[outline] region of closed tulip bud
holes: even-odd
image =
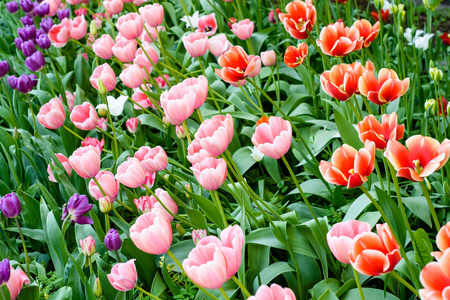
[[[168,181],[170,177],[169,174],[165,174],[164,176],[164,180]]]
[[[196,229],[192,231],[192,238],[195,245],[197,245],[199,241],[207,236],[207,231],[204,229]]]
[[[95,252],[96,251],[95,242],[92,236],[90,236],[81,241],[80,239],[80,245],[82,252],[85,256],[92,256]]]
[[[97,33],[97,28],[95,22],[96,21],[91,21],[90,26],[90,32],[92,35],[96,35]]]
[[[122,244],[122,241],[118,232],[116,229],[111,228],[107,233],[105,237],[104,241],[106,248],[110,251],[116,251],[120,249]]]
[[[104,197],[99,198],[99,207],[101,212],[106,214],[110,212],[112,208],[112,204],[108,196],[104,196]]]
[[[100,277],[97,277],[94,284],[94,295],[98,298],[100,298],[102,295],[102,291],[103,293],[102,289],[101,282],[99,278]]]
[[[427,188],[430,193],[432,189],[432,187],[430,181],[426,178],[424,178],[424,181]]]
[[[179,223],[176,224],[176,229],[178,233],[181,238],[185,235],[186,232],[182,225]]]
[[[100,94],[105,95],[106,95],[107,91],[105,86],[102,80],[100,79],[98,79],[98,90]]]
[[[439,69],[436,67],[429,69],[429,74],[432,79],[436,82],[438,82],[442,80],[443,78],[443,72]]]
[[[430,116],[436,115],[435,114],[435,110],[436,100],[434,99],[427,99],[424,106],[425,110],[425,113],[429,115]],[[428,113],[429,111],[429,114]]]
[[[99,116],[101,117],[105,117],[107,114],[107,108],[103,106],[99,106],[101,107],[97,107],[97,111]]]
[[[401,19],[403,23],[405,21],[406,13],[407,12],[403,11],[401,13]]]
[[[0,208],[3,215],[7,218],[14,218],[18,216],[21,212],[21,204],[16,194],[14,193],[10,193],[0,198]]]
[[[19,133],[16,127],[14,127],[13,132],[13,138],[16,140],[20,139],[19,138]]]
[[[186,133],[184,128],[185,127],[181,125],[177,125],[176,128],[176,134],[179,139],[183,139],[186,138]]]
[[[401,26],[399,26],[398,31],[399,36],[403,36],[404,34],[404,28]]]
[[[188,198],[189,200],[190,196],[188,192],[191,192],[192,194],[192,189],[190,184],[188,182],[187,184],[186,182],[185,187],[187,190],[185,193],[186,198]]]
[[[398,12],[398,6],[397,5],[393,5],[392,4],[391,9],[394,15],[395,14]]]
[[[384,0],[374,0],[374,4],[377,10],[379,10],[383,8],[384,6]]]

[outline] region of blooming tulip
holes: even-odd
[[[95,54],[101,58],[106,59],[110,59],[113,55],[112,47],[116,44],[115,43],[111,36],[107,34],[103,34],[100,38],[96,40],[92,46],[92,48]]]
[[[63,105],[58,99],[54,98],[47,103],[43,105],[40,109],[38,115],[37,113],[37,118],[40,124],[49,129],[55,129],[59,128],[64,125],[65,117],[65,113]]]
[[[121,0],[104,0],[103,3],[103,5],[108,13],[112,15],[119,14],[123,9],[123,1]]]
[[[335,224],[327,234],[327,239],[328,245],[331,251],[336,258],[341,262],[346,264],[350,264],[349,251],[352,250],[355,239],[361,234],[367,232],[371,232],[371,228],[370,224],[365,222],[361,222],[357,220],[349,220],[351,221],[342,222]]]
[[[352,248],[348,253],[352,265],[356,270],[362,274],[370,276],[378,276],[388,273],[393,270],[397,263],[402,259],[400,253],[398,244],[395,240],[387,224],[377,224],[377,234],[370,232],[365,232],[356,237]]]
[[[273,66],[276,64],[277,58],[276,54],[274,50],[268,50],[270,51],[261,52],[260,54],[261,60],[264,66],[269,67]]]
[[[178,208],[177,204],[173,201],[168,192],[158,187],[155,192],[156,197],[152,195],[153,196],[143,196],[138,199],[134,199],[134,202],[137,208],[144,213],[155,211],[159,211],[165,215],[170,222],[174,219],[173,214],[174,216],[178,212]],[[166,208],[169,210],[168,212]]]
[[[285,155],[289,150],[291,145],[292,133],[292,128],[290,122],[284,120],[280,117],[269,117],[271,118],[262,117],[258,123],[255,132],[252,137],[252,143],[265,155],[275,159],[278,159]]]
[[[146,172],[154,172],[161,171],[167,168],[168,164],[168,158],[166,153],[161,146],[157,146],[153,148],[146,146],[142,146],[135,154],[135,156],[141,163],[144,168]]]
[[[390,10],[388,9],[381,9],[381,14],[383,23],[384,22],[386,22],[390,14]],[[371,15],[375,21],[379,21],[379,16],[378,12],[372,10]]]
[[[352,25],[355,27],[359,30],[360,34],[360,39],[361,39],[363,43],[363,47],[366,48],[370,46],[370,45],[373,41],[378,35],[380,26],[378,21],[372,26],[369,21],[368,21],[364,19],[360,19],[362,20],[358,20]]]
[[[227,164],[223,158],[217,159],[213,157],[209,157],[204,159],[200,162],[192,166],[191,169],[200,185],[207,190],[214,191],[218,189],[225,181],[227,173]]]
[[[53,26],[48,33],[48,35],[54,47],[60,48],[64,46],[68,41],[70,37],[70,28],[71,24],[69,19],[64,19],[61,23],[57,25],[53,25]]]
[[[104,85],[105,86],[107,91],[113,91],[116,85],[116,78],[115,74],[113,70],[107,63],[104,64],[97,67],[96,68],[90,78],[90,82],[93,87],[98,90],[99,89],[98,80],[101,80]]]
[[[288,47],[284,56],[284,61],[287,66],[291,68],[295,68],[299,66],[299,65],[303,63],[308,53],[308,45],[304,43],[302,43],[297,46],[299,47],[291,46]]]
[[[10,266],[9,259],[5,258],[0,263],[0,287],[9,280],[11,271],[10,268]]]
[[[70,118],[73,123],[78,129],[88,131],[96,128],[98,121],[98,116],[96,111],[94,107],[88,102],[84,102],[83,104],[75,106],[70,114]]]
[[[404,95],[407,91],[409,87],[410,82],[409,77],[403,80],[399,80],[397,73],[393,70],[383,68],[379,72],[378,77],[378,81],[373,71],[367,70],[364,73],[359,79],[358,87],[361,94],[367,97],[367,99],[376,104],[381,105],[391,102],[395,100]]]
[[[72,168],[72,167],[67,157],[64,155],[60,153],[56,153],[55,155],[58,159],[60,161],[69,177],[71,176]],[[55,182],[57,182],[52,172],[52,170],[50,165],[49,163],[47,170],[49,177],[48,177],[50,181]],[[52,161],[53,166],[55,166],[55,165]]]
[[[152,211],[138,217],[135,224],[130,227],[130,237],[137,248],[149,254],[158,255],[166,253],[170,248],[172,241],[172,229],[169,221],[165,215],[159,211]]]
[[[0,209],[3,215],[7,218],[15,218],[20,214],[22,209],[20,201],[15,193],[13,192],[14,193],[7,194],[4,196],[0,198]]]
[[[294,293],[291,289],[282,287],[277,284],[271,284],[270,287],[266,285],[263,285],[259,287],[255,295],[248,298],[248,300],[276,300],[280,299],[287,300],[295,300],[296,298]]]
[[[249,39],[252,35],[254,28],[254,23],[249,20],[250,19],[246,19],[233,24],[232,23],[231,30],[240,40],[244,40]]]
[[[419,290],[420,295],[421,299],[426,300],[436,300],[440,299],[444,300],[448,300],[450,295],[450,275],[448,271],[449,269],[448,263],[450,258],[450,250],[446,249],[438,261],[439,262],[431,262],[426,265],[422,270],[420,274],[420,280],[424,288]]]
[[[218,62],[222,69],[216,69],[215,72],[219,76],[225,81],[235,86],[241,85],[245,84],[247,77],[253,78],[259,74],[261,67],[261,61],[259,56],[248,56],[243,48],[239,46],[234,46],[229,50],[219,57]]]
[[[211,14],[201,17],[198,20],[198,27],[197,32],[200,32],[204,34],[209,37],[215,34],[217,30],[217,22],[215,17],[215,13],[211,13]]]
[[[404,130],[404,124],[397,125],[397,113],[393,113],[390,115],[383,115],[381,125],[378,121],[373,115],[366,116],[362,121],[358,123],[358,130],[359,136],[362,142],[366,142],[368,140],[375,142],[376,149],[382,150],[386,149],[387,143],[390,139],[398,140],[403,138]]]
[[[95,246],[95,242],[92,236],[89,236],[83,240],[80,240],[80,245],[82,254],[86,256],[92,256],[95,252],[96,248]]]
[[[368,140],[363,148],[358,151],[346,144],[337,149],[332,155],[331,162],[325,161],[320,161],[319,169],[325,180],[334,184],[347,186],[347,188],[358,187],[367,181],[368,177],[372,172],[375,166],[375,143]]]
[[[324,54],[332,56],[336,56],[340,57],[345,56],[352,52],[352,51],[361,49],[362,45],[358,28],[354,26],[350,28],[345,26],[343,22],[336,22],[321,29],[320,35],[318,40],[317,38],[317,44],[321,49]]]
[[[149,107],[156,109],[156,107],[151,100],[151,98],[146,95],[141,89],[142,88],[134,88],[133,91],[132,97],[131,97],[134,102],[136,102],[133,106],[134,109],[139,110]],[[144,91],[145,90],[150,90],[151,92],[151,84],[145,84],[147,85],[142,85]]]
[[[76,173],[80,176],[84,178],[91,178],[98,174],[100,167],[100,153],[99,149],[90,145],[86,147],[81,147],[74,151],[72,155],[69,157],[69,161]]]
[[[445,251],[450,248],[450,222],[447,223],[447,224],[442,227],[441,228],[438,233],[436,237],[436,244],[438,248],[441,251],[435,251],[430,254],[433,256],[439,261]]]
[[[37,50],[34,41],[30,40],[22,43],[20,47],[21,47],[22,52],[26,58],[27,57],[28,57],[35,53]],[[23,73],[22,75],[24,75]]]
[[[121,34],[126,38],[130,40],[136,39],[137,38],[142,34],[144,27],[144,22],[141,16],[137,13],[129,13],[120,17],[119,17],[116,23],[116,27]]]
[[[135,57],[133,61],[136,64],[142,67],[152,68],[152,67],[158,63],[159,59],[159,54],[157,50],[149,43],[148,42],[144,42],[143,44],[142,42],[142,47],[137,50],[135,54]]]
[[[372,72],[374,72],[375,68],[372,62],[371,61],[367,61],[365,66],[364,66],[359,62],[355,62],[348,65],[354,70],[356,77],[357,75],[357,82],[359,82],[359,78],[363,75],[366,70],[368,70]],[[357,94],[360,94],[360,92],[358,88],[357,89],[355,93]]]
[[[33,78],[29,75],[22,74],[17,80],[17,90],[22,93],[26,94],[30,92],[33,89],[34,85]]]
[[[188,118],[190,117],[194,110],[197,98],[194,91],[187,86],[183,84],[178,84],[171,87],[169,91],[165,91],[160,95],[161,106],[164,110],[165,115],[167,119],[171,124],[175,125],[179,125]]]
[[[39,72],[45,65],[45,59],[43,54],[39,51],[37,51],[25,59],[25,64],[28,69],[33,72]]]
[[[142,43],[145,42],[152,43],[158,39],[159,32],[164,31],[165,31],[165,27],[163,26],[152,27],[149,25],[145,23],[144,25],[144,29],[139,39],[140,39]]]
[[[225,115],[227,116],[219,115],[214,116],[210,119],[203,121],[195,135],[195,139],[199,142],[203,149],[210,153],[214,156],[218,156],[222,154],[227,148],[229,144],[233,140],[234,126],[233,119],[230,114]]]
[[[135,264],[135,259],[131,259],[125,263],[119,263],[113,266],[111,273],[107,275],[109,281],[114,288],[120,291],[125,292],[133,289],[137,282],[137,274]]]
[[[283,24],[285,28],[293,38],[300,39],[306,39],[311,31],[316,21],[316,10],[311,0],[306,0],[305,2],[296,0],[289,3],[286,7],[287,13],[279,13],[278,16],[280,20]]]
[[[117,173],[115,176],[116,180],[122,184],[130,188],[135,188],[139,187],[144,183],[145,179],[145,171],[143,166],[140,161],[136,158],[130,158],[130,157],[120,165],[117,169]]]
[[[71,21],[70,26],[70,38],[77,40],[79,40],[86,36],[88,24],[87,23],[83,16],[78,16]]]
[[[119,186],[119,182],[115,180],[114,174],[109,171],[101,170],[95,177],[99,183],[105,194],[101,191],[99,187],[93,179],[90,180],[89,185],[89,192],[94,199],[98,200],[104,196],[108,196],[110,201],[114,201],[118,194]]]
[[[203,56],[206,52],[208,49],[208,37],[202,33],[196,32],[195,33],[191,33],[186,36],[183,37],[182,40],[185,48],[191,57],[196,57]]]
[[[135,64],[133,64],[124,69],[119,76],[123,83],[125,85],[130,88],[136,88],[140,87],[143,83],[144,78],[141,69],[141,67]]]
[[[161,4],[157,3],[153,4],[149,4],[143,7],[139,8],[139,12],[147,24],[153,27],[157,27],[163,23],[164,15],[164,8]]]
[[[19,7],[18,3],[14,0],[12,1],[10,1],[5,4],[5,6],[7,9],[11,14],[15,14],[18,11]]]
[[[324,71],[321,75],[320,80],[323,91],[332,97],[337,99],[341,101],[346,101],[356,93],[358,85],[358,78],[354,70],[350,65],[344,64],[334,65],[329,71]]]
[[[76,93],[72,93],[68,91],[65,91],[66,101],[67,99],[67,105],[70,113],[73,109],[75,105],[76,95]],[[61,95],[59,95],[59,99],[61,103],[63,103],[63,99]]]
[[[187,158],[192,165],[196,165],[194,164],[199,163],[202,161],[206,158],[211,157],[213,157],[213,155],[204,149],[201,145],[199,140],[196,139],[192,141],[192,142],[188,147],[188,153]]]
[[[407,139],[405,143],[408,149],[395,140],[389,140],[384,155],[394,167],[397,172],[397,176],[406,178],[415,181],[423,181],[423,178],[428,176],[443,167],[448,160],[450,155],[450,140],[446,139],[440,144],[436,139],[419,135],[415,135]]]
[[[86,195],[78,195],[76,192],[69,200],[67,204],[63,208],[63,212],[61,220],[65,220],[67,218],[72,222],[79,224],[92,224],[93,220],[89,217],[83,215],[89,212],[93,205],[89,203],[88,199]]]
[[[104,243],[106,247],[109,251],[115,251],[119,250],[122,244],[122,241],[118,232],[116,229],[111,228],[107,233],[104,240]]]
[[[9,62],[5,60],[6,61],[0,61],[0,78],[3,78],[10,70]]]
[[[224,53],[229,50],[232,46],[231,42],[228,41],[226,35],[222,33],[217,35],[210,38],[209,37],[208,44],[208,49],[214,56],[219,57]]]
[[[142,186],[141,187],[142,190],[146,190],[146,188],[144,187],[151,188],[152,188],[155,182],[156,176],[156,172],[145,172],[145,180]]]
[[[136,40],[127,40],[126,38],[118,39],[116,37],[116,43],[112,48],[112,50],[115,56],[121,61],[126,63],[128,62],[132,62],[135,57],[137,49],[137,44]]]
[[[10,276],[8,282],[6,282],[6,285],[9,291],[10,297],[11,300],[12,300],[17,298],[24,284],[26,285],[30,284],[30,280],[25,272],[20,269],[20,266],[16,269],[14,269],[11,265],[10,267]]]
[[[84,141],[81,142],[82,147],[86,147],[90,145],[94,146],[95,147],[100,151],[98,152],[102,152],[102,151],[104,144],[104,140],[103,138],[100,142],[98,139],[89,137],[86,137]]]

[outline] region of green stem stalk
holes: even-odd
[[[27,269],[27,274],[30,278],[30,269],[29,265],[30,263],[27,249],[24,236],[22,232],[20,224],[17,217],[14,217],[15,222],[19,232],[21,239],[24,251],[26,263]]]

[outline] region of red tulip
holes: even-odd
[[[297,46],[299,47],[291,46],[288,47],[284,56],[284,61],[287,66],[291,68],[295,68],[299,66],[299,65],[303,63],[308,53],[308,45],[304,43],[302,43]]]
[[[350,28],[345,26],[343,22],[337,22],[321,29],[320,35],[318,40],[317,38],[317,44],[321,49],[323,53],[327,55],[340,57],[347,55],[355,50],[359,50],[362,46],[362,42],[360,38],[360,33],[357,27],[353,26]]]
[[[397,125],[397,113],[393,113],[390,115],[383,115],[381,125],[378,121],[373,115],[366,116],[362,121],[358,123],[358,128],[359,136],[362,142],[366,142],[368,140],[374,142],[377,150],[382,150],[386,149],[387,143],[390,139],[398,140],[403,138],[404,130],[404,124]]]
[[[382,21],[385,22],[386,22],[388,18],[390,13],[389,9],[381,9]],[[371,14],[374,20],[379,21],[379,16],[378,12],[374,11],[372,11]]]
[[[297,39],[306,39],[312,30],[314,25],[316,21],[316,10],[311,0],[306,0],[305,2],[298,0],[289,3],[286,7],[287,13],[279,13],[278,16],[280,20],[283,24],[285,28],[289,33],[293,37]]]
[[[449,46],[450,44],[450,34],[446,33],[444,33],[439,36],[440,37],[442,42],[444,43],[442,44]]]
[[[322,73],[320,79],[322,88],[328,95],[341,101],[346,101],[356,93],[358,84],[358,79],[355,73],[353,68],[349,65],[345,64],[340,64],[332,67],[331,70]]]
[[[253,78],[259,74],[261,67],[261,61],[259,56],[248,56],[244,49],[239,46],[234,46],[229,50],[219,57],[218,62],[222,69],[216,69],[215,72],[219,76],[225,81],[235,86],[241,85],[245,84],[247,77]]]
[[[365,48],[369,47],[372,41],[378,36],[380,27],[379,22],[377,22],[372,26],[370,22],[364,19],[360,19],[362,20],[358,20],[352,25],[359,29],[360,35],[360,39],[361,39],[363,43],[363,47]]]

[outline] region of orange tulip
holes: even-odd
[[[303,63],[308,53],[308,45],[304,43],[302,43],[297,46],[299,47],[291,46],[288,47],[284,56],[284,61],[287,66],[291,68],[295,68],[299,66],[299,65]]]
[[[388,273],[393,270],[396,265],[402,258],[399,250],[399,246],[393,237],[392,233],[387,224],[377,224],[377,234],[372,232],[366,233],[362,233],[355,241],[352,249],[349,253],[350,262],[355,269],[362,274],[373,276],[378,276]]]
[[[375,165],[375,143],[371,141],[366,141],[364,148],[363,148],[358,151],[346,144],[337,149],[332,155],[331,162],[325,161],[320,161],[319,169],[325,180],[331,183],[339,185],[345,185],[349,188],[358,187],[367,181],[368,177],[372,172]]]
[[[337,22],[322,28],[317,44],[321,49],[323,53],[327,55],[340,57],[345,56],[352,52],[352,51],[361,49],[362,45],[358,28],[354,26],[350,28],[345,26],[343,22]]]
[[[369,70],[373,72],[375,71],[375,68],[372,62],[371,61],[367,61],[365,66],[364,66],[359,62],[355,62],[349,65],[355,72],[358,81],[359,83],[359,78],[363,75],[366,70]],[[360,94],[360,92],[358,88],[357,89],[355,93],[357,94]]]
[[[370,22],[364,19],[360,19],[362,20],[358,20],[352,25],[359,29],[360,35],[360,39],[361,39],[363,43],[363,47],[365,48],[369,47],[372,41],[378,36],[379,32],[380,26],[379,22],[377,22],[372,26]]]
[[[430,175],[445,165],[449,158],[450,154],[450,140],[446,139],[440,144],[438,141],[430,137],[425,137],[418,134],[407,139],[405,143],[408,149],[397,141],[395,140],[389,140],[384,155],[394,167],[397,172],[397,176],[407,178],[413,181],[423,181],[423,178]]]
[[[313,28],[316,21],[316,10],[311,0],[306,0],[305,2],[298,0],[289,3],[286,7],[287,13],[279,13],[278,16],[280,20],[284,25],[285,29],[288,31],[291,36],[297,39],[306,39]]]
[[[248,56],[244,49],[239,46],[235,46],[223,54],[219,57],[218,62],[222,69],[216,69],[215,72],[219,76],[225,81],[235,86],[241,85],[245,84],[247,77],[253,78],[259,74],[261,67],[261,61],[259,56],[254,56],[252,55]]]
[[[373,115],[366,116],[362,121],[358,123],[358,128],[359,136],[362,142],[369,140],[374,142],[377,150],[383,150],[387,147],[387,142],[392,139],[398,140],[403,138],[404,130],[404,125],[397,125],[397,113],[393,113],[390,115],[383,115],[381,125],[378,121]]]
[[[346,101],[355,94],[358,84],[358,79],[353,69],[350,65],[344,64],[340,64],[332,67],[331,70],[322,73],[320,79],[322,88],[324,92],[333,97],[341,101]]]
[[[450,248],[450,222],[444,226],[440,229],[436,237],[436,242],[437,246],[440,251],[437,251],[430,253],[439,261],[445,251]]]
[[[391,102],[395,100],[404,95],[407,91],[409,87],[410,82],[409,78],[402,80],[399,79],[397,73],[393,70],[384,68],[379,71],[378,80],[373,71],[367,69],[359,79],[358,87],[361,94],[367,97],[367,99],[376,104],[381,105]]]
[[[450,300],[450,249],[447,249],[442,256],[438,262],[431,262],[426,265],[422,270],[420,274],[420,280],[424,288],[419,290],[420,295],[421,299],[426,300]]]

